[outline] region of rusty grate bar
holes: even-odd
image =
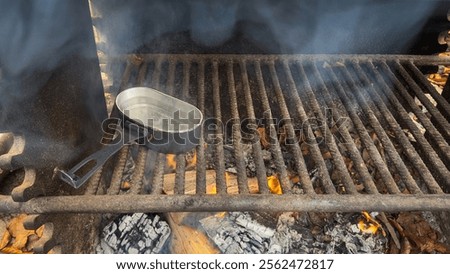
[[[231,105],[232,123],[232,141],[234,148],[234,154],[236,163],[237,173],[238,188],[239,192],[244,194],[249,192],[247,175],[246,174],[246,168],[244,160],[244,157],[241,145],[242,141],[240,122],[236,91],[235,88],[235,84],[233,68],[233,62],[227,62],[227,75],[229,95]]]
[[[124,67],[116,90],[138,85],[147,85],[197,105],[207,119],[202,130],[203,139],[195,151],[175,156],[176,168],[167,168],[166,155],[153,152],[144,147],[125,147],[111,162],[111,167],[106,166],[91,179],[86,189],[88,195],[37,197],[25,202],[18,202],[8,195],[0,195],[0,211],[37,213],[58,212],[142,212],[246,210],[285,211],[351,211],[450,210],[450,147],[449,104],[427,80],[420,70],[421,66],[450,65],[450,58],[423,56],[345,55],[164,55],[156,54],[119,58],[113,62]],[[121,189],[126,160],[131,157],[134,161],[130,189]],[[268,178],[276,176],[282,193],[271,194],[273,186],[268,186]],[[112,167],[112,174],[107,180],[107,169]],[[0,147],[0,151],[7,154],[9,149]],[[197,163],[189,162],[193,153]]]
[[[258,137],[257,141],[252,139],[252,147],[253,155],[255,159],[256,175],[258,182],[259,192],[263,194],[268,194],[270,191],[267,185],[267,181],[263,158],[261,145]],[[241,74],[243,86],[244,93],[244,97],[246,102],[246,107],[247,115],[250,121],[249,123],[252,128],[257,128],[256,119],[250,87],[246,64],[245,62],[241,61],[240,64]]]
[[[215,161],[216,183],[216,189],[218,194],[226,193],[227,188],[226,183],[225,170],[223,138],[224,140],[223,128],[221,124],[222,119],[221,104],[220,88],[219,81],[219,66],[217,60],[213,60],[212,65],[212,82],[213,90],[212,92],[215,118],[218,122],[216,126],[214,139],[215,138],[214,144],[215,148]]]
[[[247,195],[226,195],[226,202],[215,195],[194,196],[190,195],[117,195],[108,197],[104,195],[92,196],[60,196],[36,198],[26,203],[16,203],[8,196],[0,196],[0,211],[14,213],[22,212],[31,213],[52,212],[56,213],[67,212],[67,205],[73,206],[70,212],[77,213],[93,213],[116,212],[128,213],[139,212],[173,212],[188,211],[197,212],[210,211],[214,212],[226,210],[233,211],[261,211],[265,212],[296,211],[302,211],[315,212],[319,211],[330,212],[354,212],[362,210],[392,212],[416,210],[431,211],[448,211],[450,204],[448,195],[424,195],[420,196],[410,195],[383,195],[383,199],[378,198],[376,203],[370,203],[366,199],[374,199],[373,195],[366,197],[362,195],[331,195],[301,196],[288,194],[284,195]]]
[[[196,185],[196,193],[201,194],[206,194],[206,171],[205,148],[205,143],[204,138],[201,138],[198,146],[196,150],[197,160]],[[198,83],[197,106],[203,114],[205,110],[205,66],[203,62],[199,62],[198,65],[198,77],[197,75]],[[204,136],[204,126],[201,129],[201,136]]]

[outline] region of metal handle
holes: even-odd
[[[84,184],[107,160],[118,151],[126,144],[120,141],[115,144],[106,146],[98,151],[88,156],[67,172],[63,170],[58,170],[60,178],[75,188],[78,188]],[[93,160],[96,164],[87,172],[83,176],[79,177],[75,173],[87,165],[87,164],[92,162]]]
[[[56,172],[61,179],[75,188],[79,188],[102,166],[103,166],[108,159],[117,152],[125,145],[134,142],[139,139],[143,139],[150,136],[148,130],[142,128],[125,120],[123,129],[118,137],[112,141],[113,144],[106,146],[94,153],[88,156],[71,169],[67,171],[57,169]],[[83,170],[84,174],[80,177],[74,173],[86,167],[87,163],[95,162],[95,165],[87,171]]]

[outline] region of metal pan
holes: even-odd
[[[108,145],[84,159],[68,171],[58,170],[59,175],[61,179],[77,189],[81,186],[113,155],[125,145],[137,142],[146,146],[150,149],[162,153],[168,153],[177,154],[186,152],[192,149],[198,144],[201,137],[200,131],[203,120],[203,116],[200,110],[194,106],[178,99],[160,92],[154,89],[145,87],[135,87],[125,90],[118,94],[116,98],[115,105],[121,116],[121,128],[117,137]],[[80,171],[82,171],[83,175],[77,175]]]

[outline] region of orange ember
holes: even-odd
[[[386,236],[386,234],[381,225],[378,221],[367,212],[363,210],[362,214],[364,218],[364,220],[360,220],[358,223],[358,228],[364,233],[376,234],[379,230],[383,234],[381,235]]]
[[[226,212],[220,212],[216,214],[215,217],[222,218],[224,218],[226,216]]]
[[[376,234],[378,230],[378,227],[372,223],[366,224],[364,220],[360,220],[358,223],[358,227],[363,233]]]
[[[176,155],[174,154],[167,154],[166,157],[166,161],[167,167],[171,168],[172,169],[176,169]]]
[[[217,194],[216,184],[208,184],[207,186],[206,193],[209,194]]]
[[[267,179],[269,190],[274,194],[282,194],[282,191],[280,183],[277,177],[273,175],[269,176],[268,175]]]

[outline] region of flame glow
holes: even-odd
[[[273,194],[282,194],[282,191],[280,183],[277,177],[273,175],[267,177],[267,181],[269,189]]]
[[[362,213],[364,220],[360,220],[357,225],[360,230],[364,233],[375,234],[380,230],[384,237],[386,234],[381,225],[378,221],[371,216],[368,212],[364,211]]]
[[[174,154],[167,154],[166,157],[166,162],[167,166],[171,169],[176,169],[176,155]]]
[[[219,218],[224,218],[226,216],[226,212],[220,212],[215,215],[215,216]]]
[[[207,186],[206,193],[209,194],[217,194],[216,184],[208,184]]]

